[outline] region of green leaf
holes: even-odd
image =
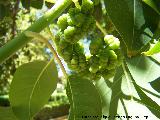
[[[22,6],[27,9],[31,8],[30,7],[30,4],[31,0],[21,0]]]
[[[138,53],[143,46],[144,45],[146,45],[150,39],[151,38],[147,36],[152,36],[152,35],[151,31],[147,28],[145,26],[145,20],[143,12],[142,1],[143,0],[104,0],[107,12],[116,28],[119,32],[122,38],[121,42],[127,49],[127,51],[129,56],[133,56]]]
[[[97,90],[91,81],[88,80],[75,75],[69,77],[67,85],[67,89],[66,89],[70,104],[71,104],[69,119],[70,120],[79,120],[86,119],[97,120],[101,120],[101,117],[96,118],[93,116],[102,116],[102,108],[100,96]],[[83,118],[86,116],[92,116],[89,118]]]
[[[55,0],[45,0],[45,2],[51,3],[55,3],[57,1]]]
[[[95,86],[97,89],[100,95],[102,102],[102,111],[103,115],[107,115],[105,116],[109,115],[109,109],[111,97],[112,91],[111,90],[107,85],[105,80],[103,79],[99,79],[101,80],[96,80],[96,82]]]
[[[44,1],[45,0],[31,0],[31,6],[37,9],[41,9],[43,5]]]
[[[21,0],[22,4],[23,7],[27,9],[31,8],[29,7],[31,6],[38,9],[41,9],[43,5],[43,0]]]
[[[160,76],[159,78],[151,82],[150,83],[150,84],[154,90],[155,90],[160,93]]]
[[[160,42],[159,40],[156,44],[147,51],[142,53],[145,55],[150,56],[154,54],[160,53]]]
[[[143,2],[144,2],[148,5],[153,9],[160,15],[160,12],[157,7],[153,0],[143,0]]]
[[[138,94],[142,101],[145,105],[156,117],[160,118],[160,106],[154,101],[143,92],[135,82],[133,82],[135,88]]]
[[[48,62],[42,61],[37,61],[25,64],[18,68],[18,69],[14,75],[10,88],[10,93],[9,95],[12,108],[15,115],[21,120],[29,120],[46,104],[50,96],[55,89],[57,84],[57,79],[58,75],[55,64],[52,59],[52,61]]]
[[[123,71],[122,67],[119,67],[116,71],[115,77],[114,77],[113,81],[113,85],[111,86],[112,92],[111,101],[110,102],[109,115],[114,116],[118,115],[117,114],[118,107],[118,103],[120,98],[121,92],[122,94],[121,87],[122,79]],[[112,118],[109,118],[109,120],[112,120]]]
[[[156,79],[160,76],[159,72],[160,70],[160,66],[149,58],[150,57],[140,56],[136,56],[138,57],[134,57],[126,59],[128,68],[131,74],[136,81],[139,85],[143,85],[143,86]]]
[[[12,109],[9,107],[0,107],[0,119],[3,120],[18,120],[13,113]]]

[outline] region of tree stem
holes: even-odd
[[[28,28],[27,31],[39,32],[43,30],[46,27],[64,11],[72,2],[72,0],[58,0],[54,6],[44,15]],[[18,36],[11,40],[6,44],[0,48],[0,64],[12,55],[26,44],[30,41],[31,38],[26,37],[24,33],[25,32],[23,32],[18,35]]]

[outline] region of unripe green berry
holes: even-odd
[[[109,50],[109,58],[115,60],[117,60],[117,56],[115,52],[113,50]]]
[[[91,54],[94,55],[99,53],[97,52],[99,52],[102,47],[103,49],[103,44],[102,40],[97,38],[98,39],[95,39],[91,40],[91,42],[89,48]]]
[[[114,50],[119,48],[120,47],[120,43],[119,39],[115,37],[112,35],[106,35],[104,38],[105,43],[109,46],[109,48]]]
[[[100,79],[101,77],[101,73],[99,72],[95,73],[91,73],[90,79],[92,80],[96,80],[95,81]]]
[[[69,43],[67,42],[62,38],[59,43],[59,47],[62,49],[66,48],[68,45],[69,47]]]
[[[89,69],[90,72],[92,73],[96,73],[99,69],[99,65],[91,65]]]
[[[64,34],[65,38],[71,38],[75,35],[76,31],[76,28],[71,26],[69,26],[64,30]]]
[[[102,73],[102,77],[106,80],[110,79],[111,78],[115,75],[115,69],[107,70],[106,68]]]
[[[57,24],[60,29],[63,30],[67,28],[68,24],[67,22],[68,14],[64,14],[58,18]]]
[[[74,52],[77,54],[83,54],[84,50],[83,46],[78,43],[75,43],[73,46]]]
[[[70,26],[75,26],[79,27],[84,23],[85,19],[85,15],[81,13],[77,13],[79,14],[76,14],[73,16],[70,15],[67,20],[67,21]]]
[[[89,61],[90,65],[99,64],[99,57],[98,57],[95,55],[94,55],[90,57]]]
[[[81,11],[86,14],[90,14],[93,13],[94,7],[94,5],[92,1],[90,0],[82,0],[82,2]]]

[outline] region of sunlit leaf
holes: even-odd
[[[149,58],[149,57],[142,56],[138,56],[136,57],[128,58],[127,61],[127,65],[130,72],[133,77],[139,85],[143,85],[144,86],[150,82],[158,78],[159,76],[160,78],[159,70],[160,72],[160,66]]]
[[[84,119],[99,120],[101,120],[102,112],[102,108],[100,96],[97,90],[91,81],[88,80],[77,76],[70,76],[68,80],[67,87],[67,93],[69,100],[69,101],[71,105],[70,111],[69,120],[81,120],[83,116],[83,120]],[[97,118],[93,116],[95,116],[100,116]],[[84,118],[84,117],[88,116],[86,117],[88,118]]]
[[[160,41],[157,42],[157,43],[146,52],[143,52],[144,55],[150,56],[154,54],[160,53]]]
[[[14,75],[14,77],[11,84],[10,93],[9,95],[12,108],[15,115],[21,120],[29,120],[46,104],[50,96],[55,89],[57,84],[57,79],[58,75],[55,64],[52,59],[52,61],[48,62],[42,61],[37,61],[25,64],[18,68],[18,69]]]

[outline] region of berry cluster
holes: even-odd
[[[120,44],[118,39],[113,37],[113,36],[108,37],[106,35],[103,41],[101,38],[95,37],[95,38],[91,40],[90,48],[91,57],[87,58],[86,57],[84,53],[84,48],[77,42],[81,39],[86,36],[93,31],[96,25],[95,19],[92,15],[94,7],[94,3],[90,0],[82,0],[81,8],[71,8],[67,14],[64,14],[58,18],[57,24],[60,29],[56,35],[55,39],[56,47],[57,45],[57,50],[59,54],[64,60],[67,64],[70,69],[75,72],[79,74],[90,78],[94,80],[99,79],[102,75],[106,80],[114,75],[115,67],[119,64],[120,56],[119,44]]]
[[[92,79],[100,79],[101,75],[104,79],[108,79],[114,76],[115,70],[117,66],[121,65],[123,58],[120,51],[120,44],[119,40],[112,35],[107,35],[103,38],[105,39],[96,38],[98,39],[92,39],[90,45],[89,49],[92,56],[88,60],[90,64],[89,72],[90,71],[92,75]]]

